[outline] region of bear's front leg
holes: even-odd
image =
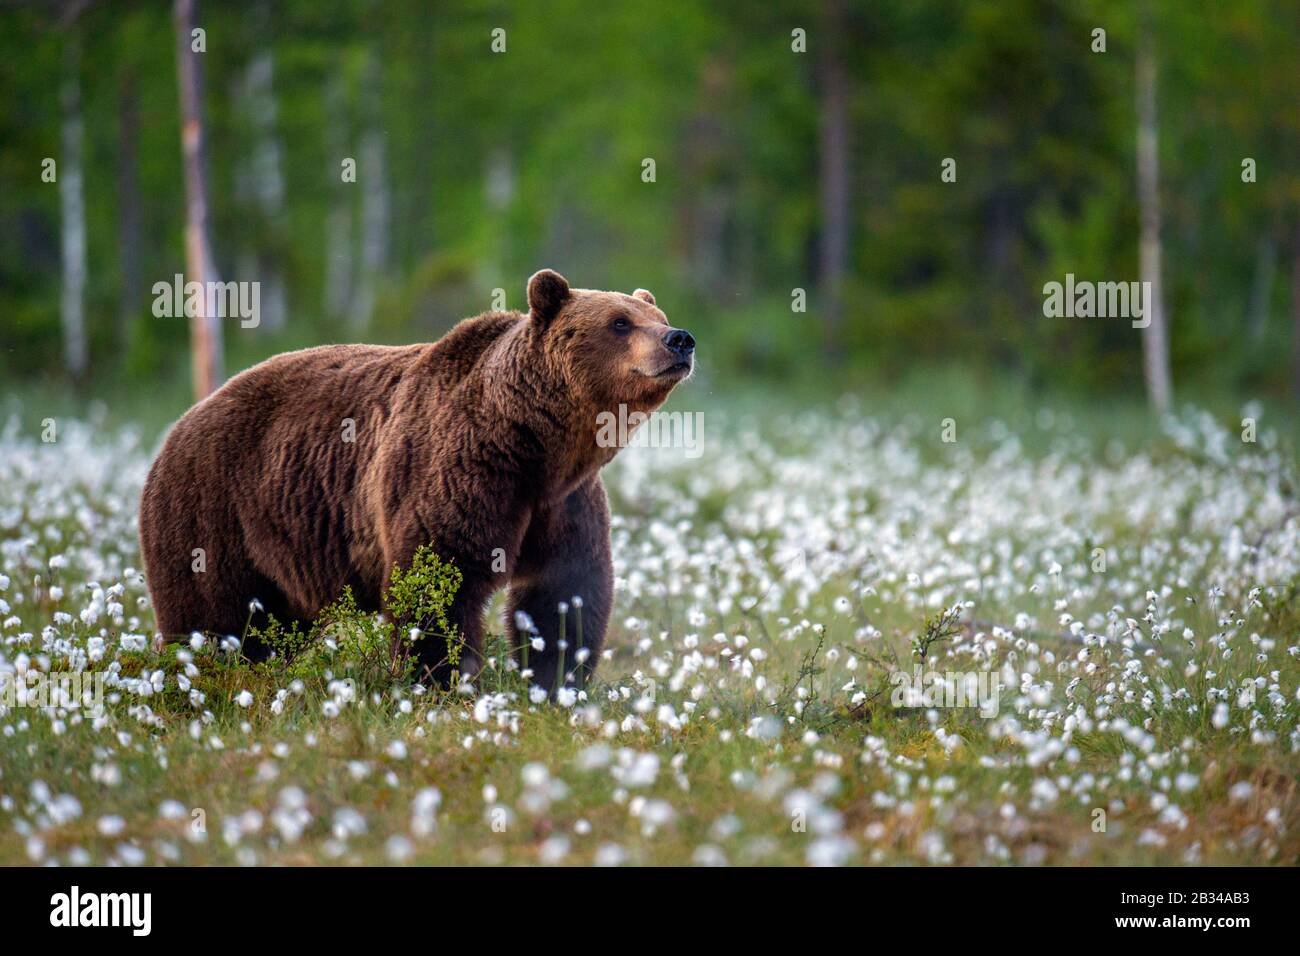
[[[531,636],[518,627],[518,612],[526,613],[545,644],[541,650],[529,649],[527,662],[534,675],[529,682],[553,694],[559,685],[557,675],[567,684],[583,683],[594,670],[603,642],[612,604],[613,574],[609,534],[609,514],[604,487],[596,474],[561,502],[534,515],[523,541],[509,591],[507,626],[517,659],[523,664],[521,649]],[[564,626],[566,647],[560,648],[561,606],[568,605]],[[578,632],[579,616],[581,620],[581,646]],[[581,598],[581,607],[575,607],[575,598]],[[564,675],[558,675],[562,659]]]

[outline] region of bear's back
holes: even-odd
[[[219,406],[237,403],[265,410],[285,406],[307,414],[335,404],[338,399],[354,402],[359,398],[380,399],[391,396],[410,374],[419,371],[424,382],[444,392],[470,374],[489,347],[524,317],[520,313],[493,312],[462,320],[436,342],[402,346],[351,344],[326,345],[278,354],[236,375],[204,403],[195,406],[191,413],[210,403]]]
[[[475,367],[489,348],[525,318],[520,312],[488,312],[462,321],[431,346],[426,361],[439,383],[445,386],[451,386],[465,378]]]
[[[370,446],[399,407],[409,407],[416,393],[422,397],[416,402],[440,404],[474,369],[487,350],[524,317],[518,313],[488,313],[461,321],[437,342],[402,346],[350,344],[327,345],[278,354],[232,377],[216,392],[190,409],[169,432],[163,448],[218,472],[236,469],[240,461],[256,460],[259,471],[294,454],[305,442],[318,448],[323,435],[338,435],[349,419],[355,422],[358,444]]]

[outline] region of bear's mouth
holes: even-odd
[[[655,373],[647,376],[653,378],[664,378],[676,376],[688,373],[691,369],[691,363],[688,361],[678,361]]]

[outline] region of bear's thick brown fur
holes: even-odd
[[[597,443],[597,416],[604,411],[651,412],[692,369],[694,340],[670,326],[651,295],[572,289],[561,275],[544,269],[527,283],[529,312],[491,312],[461,322],[436,343],[398,347],[331,345],[278,355],[236,376],[180,419],[167,436],[144,487],[140,517],[141,547],[158,630],[167,637],[244,634],[253,599],[280,621],[305,624],[350,585],[362,609],[378,610],[394,567],[407,568],[421,544],[458,566],[464,578],[449,616],[465,643],[460,670],[472,674],[481,659],[484,604],[496,589],[509,585],[508,632],[519,646],[515,611],[527,612],[546,642],[530,659],[535,683],[552,688],[557,666],[558,605],[580,595],[589,668],[595,665],[611,610],[612,586],[608,508],[599,470],[618,451]],[[422,675],[447,680],[446,643],[427,639],[416,644]]]

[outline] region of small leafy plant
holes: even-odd
[[[461,572],[450,562],[443,562],[428,546],[420,546],[413,555],[411,567],[405,571],[394,567],[384,606],[393,620],[403,622],[407,629],[400,639],[412,647],[417,640],[440,638],[446,641],[448,663],[453,669],[459,664],[462,640],[456,629],[449,621],[447,613],[463,580]]]
[[[307,679],[339,669],[351,671],[363,684],[411,681],[414,669],[414,656],[410,652],[417,640],[445,640],[448,660],[453,669],[458,663],[463,641],[447,615],[462,582],[462,575],[452,562],[441,560],[428,546],[421,546],[414,554],[409,569],[394,568],[386,594],[385,615],[370,613],[359,608],[351,588],[346,586],[339,598],[322,610],[308,632],[303,634],[296,623],[287,629],[271,615],[265,628],[249,627],[245,635],[263,641],[274,653],[262,667],[291,679]]]
[[[959,604],[944,609],[938,614],[927,617],[922,632],[914,637],[912,643],[912,653],[922,661],[927,658],[930,647],[935,644],[949,639],[963,630],[960,618],[962,608]]]

